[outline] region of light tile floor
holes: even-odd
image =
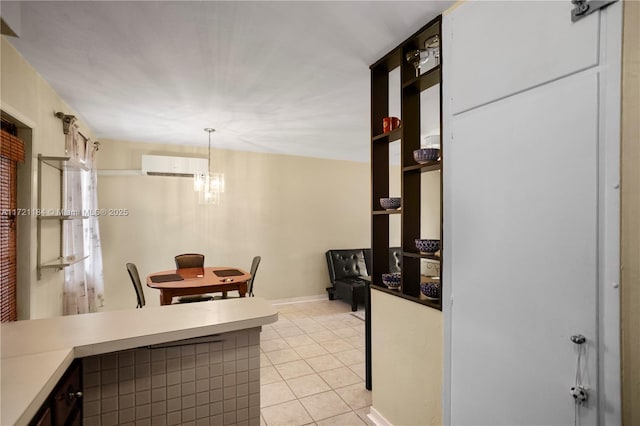
[[[316,425],[321,426],[330,425],[351,426],[372,425],[367,416],[371,402],[371,393],[365,389],[364,321],[351,315],[350,305],[341,301],[323,300],[275,306],[279,312],[279,321],[263,327],[261,335],[261,425]]]

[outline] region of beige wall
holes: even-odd
[[[247,152],[212,150],[213,168],[225,172],[226,190],[220,206],[199,206],[190,178],[145,176],[99,176],[99,203],[102,208],[125,208],[130,211],[128,217],[103,217],[100,221],[104,262],[106,310],[135,307],[134,291],[125,269],[125,262],[136,263],[143,279],[148,273],[172,268],[174,255],[184,252],[197,252],[205,254],[207,264],[239,267],[249,269],[253,255],[263,256],[255,283],[255,294],[270,299],[278,299],[322,295],[329,284],[324,252],[331,248],[369,247],[370,243],[369,182],[369,164]],[[206,156],[206,149],[201,148],[103,140],[98,156],[98,169],[140,169],[141,154]],[[145,288],[147,304],[159,304],[159,295],[156,290]]]
[[[622,131],[621,164],[622,183],[621,188],[621,267],[622,378],[622,392],[623,424],[628,426],[640,424],[640,350],[640,311],[639,307],[640,295],[640,141],[640,63],[640,2],[632,1],[624,1],[622,100]]]
[[[372,407],[393,425],[442,425],[441,397],[442,387],[443,343],[443,330],[442,313],[426,306],[378,291],[371,290],[372,347]]]
[[[19,180],[18,184],[19,200],[18,208],[27,209],[36,208],[37,158],[38,153],[55,156],[64,156],[65,147],[61,121],[53,115],[55,111],[62,111],[68,114],[76,114],[57,94],[49,85],[13,47],[2,35],[1,48],[1,73],[0,108],[5,113],[32,130],[20,129],[20,136],[27,135],[32,141],[26,140],[28,157],[24,164],[19,165]],[[18,319],[37,318],[54,316],[62,314],[63,272],[44,271],[42,280],[36,280],[36,219],[32,216],[19,217],[18,228]],[[56,253],[59,242],[55,232],[53,238],[48,237],[43,241],[45,253]],[[92,136],[90,130],[80,123],[82,132],[88,136]],[[50,191],[49,187],[44,191]]]

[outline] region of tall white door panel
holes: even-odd
[[[568,425],[573,423],[573,402],[569,396],[569,388],[574,381],[577,357],[576,346],[568,339],[573,333],[588,336],[588,378],[595,380],[595,365],[597,250],[597,111],[598,75],[592,74],[553,83],[525,96],[519,96],[475,110],[454,119],[452,126],[454,141],[447,154],[456,162],[451,184],[453,234],[446,241],[451,245],[454,264],[452,275],[454,296],[452,334],[452,423],[458,425]]]
[[[606,185],[615,176],[602,159],[611,143],[604,135],[617,116],[602,106],[615,87],[608,72],[615,71],[619,58],[606,42],[607,28],[615,19],[605,19],[607,11],[595,13],[573,24],[570,18],[570,1],[494,2],[464,2],[443,18],[443,72],[451,77],[444,79],[444,224],[443,283],[445,306],[445,422],[455,425],[592,425],[603,420],[602,377],[602,307],[604,263],[616,257],[605,254],[603,240],[612,241],[603,223],[611,220],[604,200],[615,201]],[[590,399],[577,410],[569,391],[575,383],[579,346],[570,341],[572,335],[586,336],[580,377]],[[615,412],[613,404],[606,409]]]

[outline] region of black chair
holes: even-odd
[[[182,254],[175,256],[176,269],[193,268],[204,268],[204,261],[205,255],[199,254],[187,253],[189,254]]]
[[[261,258],[260,256],[255,256],[252,261],[251,270],[250,268],[251,279],[247,283],[247,297],[253,297],[254,280]],[[213,298],[216,300],[224,299],[230,297],[216,296]],[[230,298],[237,298],[240,296],[233,296]]]
[[[201,254],[190,253],[186,253],[175,256],[176,269],[193,268],[204,268],[204,262],[205,256]],[[178,298],[178,303],[189,303],[207,301],[212,300],[213,296],[204,294],[202,295],[183,296]]]
[[[133,284],[137,299],[137,304],[136,308],[142,308],[145,304],[145,299],[142,286],[136,265],[132,263],[127,263],[126,267]]]

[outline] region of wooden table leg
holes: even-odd
[[[160,304],[163,305],[170,305],[172,302],[173,297],[171,293],[170,292],[161,290],[160,295]]]
[[[245,281],[244,283],[240,283],[238,288],[239,296],[241,297],[245,297],[247,292],[247,284]]]

